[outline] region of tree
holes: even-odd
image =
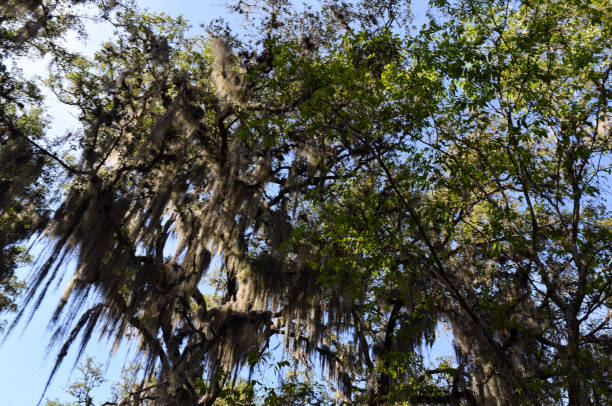
[[[82,374],[81,380],[69,385],[66,391],[75,398],[77,404],[84,404],[89,406],[93,404],[93,399],[90,392],[104,382],[103,375],[101,369],[101,365],[96,365],[92,358],[88,358],[84,364],[78,369]]]
[[[434,24],[411,44],[416,68],[412,73],[434,78],[445,86],[429,92],[437,106],[429,112],[429,123],[414,137],[420,145],[408,163],[405,156],[377,159],[383,173],[380,181],[339,184],[343,211],[334,203],[330,221],[319,230],[328,246],[340,240],[350,261],[365,252],[370,259],[382,254],[387,263],[410,264],[416,253],[428,267],[417,272],[440,285],[442,299],[436,303],[437,314],[452,325],[460,364],[445,402],[451,402],[454,395],[479,404],[518,404],[522,403],[555,404],[565,399],[570,404],[601,404],[609,395],[608,381],[610,312],[609,268],[609,211],[605,204],[605,175],[609,173],[610,144],[608,95],[610,66],[608,25],[601,23],[611,10],[598,3],[569,4],[552,2],[521,4],[452,4],[440,2],[450,19],[443,24]],[[381,225],[381,218],[389,211],[398,210],[406,225],[392,215]],[[356,137],[372,137],[359,128],[346,125]],[[395,244],[390,243],[407,228],[413,234]],[[391,352],[398,329],[385,337]],[[387,185],[373,201],[372,185]],[[387,273],[403,272],[400,282],[408,280],[405,270],[389,267]],[[404,98],[408,87],[405,82],[393,96]],[[388,376],[380,374],[386,397]],[[396,315],[410,306],[400,302]],[[397,323],[402,317],[389,317],[389,321]],[[434,402],[418,395],[412,399]],[[395,208],[388,208],[389,194]]]
[[[81,333],[81,350],[97,326],[107,338],[137,337],[146,360],[143,379],[157,382],[145,395],[158,404],[213,404],[224,399],[245,400],[226,388],[245,365],[251,369],[265,361],[271,338],[281,335],[296,364],[311,369],[314,358],[348,402],[371,404],[602,404],[609,397],[611,292],[610,257],[610,211],[605,204],[610,155],[610,5],[599,1],[432,1],[433,17],[418,31],[407,30],[408,5],[398,0],[334,2],[297,12],[286,1],[236,2],[233,10],[246,14],[255,32],[240,38],[219,20],[209,25],[206,36],[188,38],[186,21],[121,7],[110,17],[118,32],[93,58],[57,56],[50,85],[64,103],[78,107],[83,128],[68,140],[81,157],[72,162],[30,141],[35,151],[49,158],[70,182],[45,228],[52,254],[36,271],[28,295],[35,307],[72,253],[79,264],[54,317],[60,349],[56,368]],[[418,350],[434,341],[441,320],[452,326],[457,359],[428,369]],[[221,259],[218,301],[206,296],[197,287],[215,255]],[[101,299],[73,324],[68,324],[93,292]],[[294,390],[309,388],[279,387],[287,400]]]
[[[500,382],[488,381],[497,388],[482,388],[497,399],[504,390],[507,404],[519,394],[546,402],[567,396],[568,404],[599,404],[610,395],[606,385],[609,363],[602,354],[609,353],[610,301],[609,274],[610,242],[609,211],[605,203],[605,189],[601,187],[610,168],[602,160],[610,159],[609,92],[610,53],[602,50],[610,48],[609,24],[604,23],[611,10],[599,3],[538,2],[521,5],[512,10],[504,2],[495,7],[473,5],[465,9],[449,6],[449,11],[467,26],[477,26],[480,32],[454,28],[448,31],[448,37],[458,36],[459,41],[442,40],[441,66],[452,66],[453,48],[461,50],[464,66],[460,72],[449,72],[452,99],[435,119],[436,131],[453,153],[449,157],[444,148],[436,147],[449,171],[462,175],[457,181],[460,191],[471,191],[478,202],[467,214],[458,242],[469,248],[457,253],[457,259],[473,287],[462,295],[473,305],[470,315],[467,307],[457,313],[465,313],[454,322],[455,336],[467,335],[464,346],[470,343],[472,356],[479,359],[481,371],[501,361],[504,350],[515,370],[499,375]],[[465,329],[470,318],[478,318],[481,325],[489,325],[479,334],[476,328]],[[479,274],[488,276],[477,284]],[[464,194],[462,204],[470,202]]]
[[[56,58],[70,58],[70,54],[58,45],[57,41],[68,29],[79,28],[79,15],[69,8],[81,2],[60,0],[48,1],[37,0],[23,1],[6,0],[1,2],[0,27],[0,132],[0,314],[7,311],[16,311],[16,298],[23,288],[23,283],[15,278],[14,271],[20,264],[28,261],[26,250],[22,244],[32,236],[44,231],[51,211],[47,209],[53,188],[49,187],[56,162],[52,161],[54,154],[39,144],[45,137],[47,122],[42,106],[43,99],[39,86],[32,80],[23,80],[23,75],[16,62],[17,58],[28,56],[33,58],[51,55]],[[97,2],[104,11],[109,10],[105,2]]]
[[[89,356],[78,368],[80,376],[77,380],[67,386],[65,390],[74,400],[75,402],[63,403],[58,400],[47,400],[44,406],[70,406],[85,405],[92,406],[97,404],[92,392],[96,390],[105,382],[103,365],[97,362]],[[137,405],[149,405],[147,396],[142,393],[148,389],[142,387],[139,382],[139,374],[142,370],[142,365],[136,363],[132,363],[122,369],[119,381],[114,382],[111,391],[112,392],[110,400],[100,404],[105,406],[118,405],[127,405],[136,398]],[[148,382],[149,386],[154,385],[154,382]]]
[[[32,199],[34,208],[40,197],[40,192],[34,184],[40,175],[43,164],[42,156],[35,156],[30,146],[16,134],[27,131],[35,137],[42,134],[42,124],[38,107],[40,97],[34,85],[18,79],[19,72],[11,72],[6,64],[6,59],[23,51],[18,39],[22,37],[25,28],[10,31],[7,25],[15,25],[17,21],[16,15],[2,14],[2,28],[0,32],[0,70],[2,74],[0,87],[0,184],[0,313],[16,310],[15,298],[20,290],[20,286],[13,274],[23,252],[17,243],[29,238],[33,224],[40,216],[40,211],[32,213],[27,207]],[[25,111],[25,104],[35,105],[30,111]]]

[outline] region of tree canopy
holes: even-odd
[[[53,316],[56,369],[74,344],[82,351],[90,339],[137,340],[144,360],[142,384],[132,386],[114,404],[206,405],[315,403],[441,405],[604,405],[612,396],[612,270],[612,213],[610,209],[611,134],[612,7],[608,0],[431,0],[425,24],[412,28],[409,2],[402,0],[327,1],[298,8],[289,0],[233,1],[229,7],[247,20],[250,29],[237,30],[219,18],[191,37],[186,20],[139,10],[131,1],[0,0],[0,286],[0,310],[14,306],[14,274],[27,239],[37,237],[49,247],[25,286],[25,301],[15,320],[36,309],[52,283],[72,271],[71,280]],[[11,60],[26,53],[51,57],[47,85],[63,104],[77,108],[80,125],[60,140],[48,134],[40,83],[22,80]],[[115,34],[91,58],[69,51],[57,39],[67,30],[83,30],[80,3],[115,28]],[[280,337],[289,361],[277,361],[276,374],[288,365],[293,372],[277,388],[264,388],[251,372],[272,361],[271,343]],[[421,349],[434,343],[442,323],[451,329],[456,356],[432,368],[424,362]],[[216,294],[202,287],[205,278],[215,281]],[[339,391],[334,399],[327,397],[321,383]],[[66,266],[74,257],[77,269]]]

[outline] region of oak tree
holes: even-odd
[[[245,367],[251,371],[268,361],[271,342],[280,336],[295,368],[315,369],[314,360],[344,401],[360,404],[604,404],[610,396],[611,219],[606,203],[610,156],[610,53],[612,9],[606,1],[431,1],[431,12],[422,28],[409,28],[410,5],[401,0],[330,2],[301,9],[281,0],[231,3],[234,11],[243,14],[253,29],[238,33],[221,20],[213,21],[200,36],[187,36],[187,21],[140,11],[131,6],[100,3],[103,16],[115,26],[116,34],[91,59],[46,47],[54,58],[49,86],[63,103],[77,107],[82,128],[71,133],[64,146],[79,152],[75,161],[40,143],[44,126],[28,118],[17,97],[34,106],[41,98],[7,89],[2,140],[3,156],[0,166],[6,191],[3,213],[20,204],[35,226],[5,242],[9,248],[33,234],[45,236],[50,254],[34,272],[25,297],[36,310],[51,283],[66,272],[68,258],[76,257],[77,267],[54,315],[59,353],[54,371],[80,336],[81,353],[95,331],[117,343],[136,338],[145,357],[144,380],[156,382],[125,401],[210,405],[245,395],[227,389]],[[23,32],[4,25],[14,35],[6,49],[45,38],[38,30],[52,23],[47,6],[67,2],[34,2],[29,12],[13,21],[36,18]],[[440,323],[450,325],[455,345],[455,360],[429,367],[419,351],[435,341]],[[216,297],[200,288],[212,262],[219,262]],[[67,187],[35,189],[44,171],[64,177]],[[306,387],[279,387],[264,401],[279,404]],[[45,212],[42,201],[59,192],[57,209]],[[98,299],[92,307],[83,307],[93,295]]]

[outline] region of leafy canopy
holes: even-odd
[[[201,36],[189,37],[187,21],[136,10],[128,4],[99,3],[101,15],[115,26],[117,34],[90,59],[49,45],[58,19],[75,25],[79,18],[54,16],[69,1],[37,2],[3,20],[6,54],[32,48],[54,57],[48,85],[63,103],[77,107],[82,128],[70,133],[63,147],[76,152],[74,160],[62,155],[45,133],[35,84],[16,85],[2,95],[1,176],[5,199],[0,201],[0,226],[24,229],[0,245],[10,251],[31,235],[45,236],[50,251],[27,285],[26,300],[35,311],[50,284],[67,272],[66,261],[73,256],[78,264],[54,317],[54,342],[61,345],[54,371],[79,336],[81,353],[95,331],[117,343],[136,338],[145,360],[143,384],[122,402],[165,404],[299,404],[302,400],[364,404],[598,405],[610,398],[611,214],[606,202],[610,169],[610,93],[612,7],[603,0],[432,1],[426,24],[409,30],[410,7],[403,0],[335,2],[297,9],[289,1],[233,2],[233,10],[244,15],[252,29],[238,35],[220,19],[210,24]],[[259,369],[275,365],[273,343],[281,337],[293,370],[277,388],[270,388],[253,377]],[[442,322],[452,331],[456,357],[426,366],[421,350],[435,341]],[[215,296],[202,286],[217,262]],[[318,385],[325,381],[338,395],[330,400]],[[4,261],[3,275],[12,275],[15,259]],[[51,211],[43,202],[54,194],[58,203]],[[63,177],[63,190],[46,176]],[[305,369],[308,385],[295,379]]]

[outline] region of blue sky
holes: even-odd
[[[65,281],[49,293],[25,331],[21,325],[0,347],[0,406],[23,406],[34,405],[40,397],[54,362],[57,348],[52,349],[47,355],[46,349],[51,335],[47,325],[65,285]],[[151,11],[163,12],[175,17],[181,14],[195,26],[221,16],[229,17],[223,0],[204,1],[200,0],[137,0],[140,7],[147,8]],[[103,363],[110,359],[106,372],[107,383],[99,389],[97,400],[106,400],[110,391],[110,383],[118,377],[130,350],[126,345],[118,348],[113,357],[108,357],[113,351],[111,343],[99,343],[92,339],[82,359],[91,356]],[[71,373],[74,362],[73,350],[61,366],[46,395],[50,399],[70,400],[64,389],[69,382],[78,376],[78,372]],[[77,125],[74,112],[50,98],[48,104],[52,119],[51,134],[59,135]],[[85,45],[72,36],[66,39],[70,45],[89,53],[95,50],[100,41],[109,39],[112,31],[109,27],[91,25],[88,30],[91,38]],[[44,75],[44,63],[38,60],[24,60],[22,66],[26,75]],[[428,354],[432,360],[443,353],[449,354],[450,337],[440,339]],[[415,16],[418,22],[424,15],[424,1],[416,1]]]

